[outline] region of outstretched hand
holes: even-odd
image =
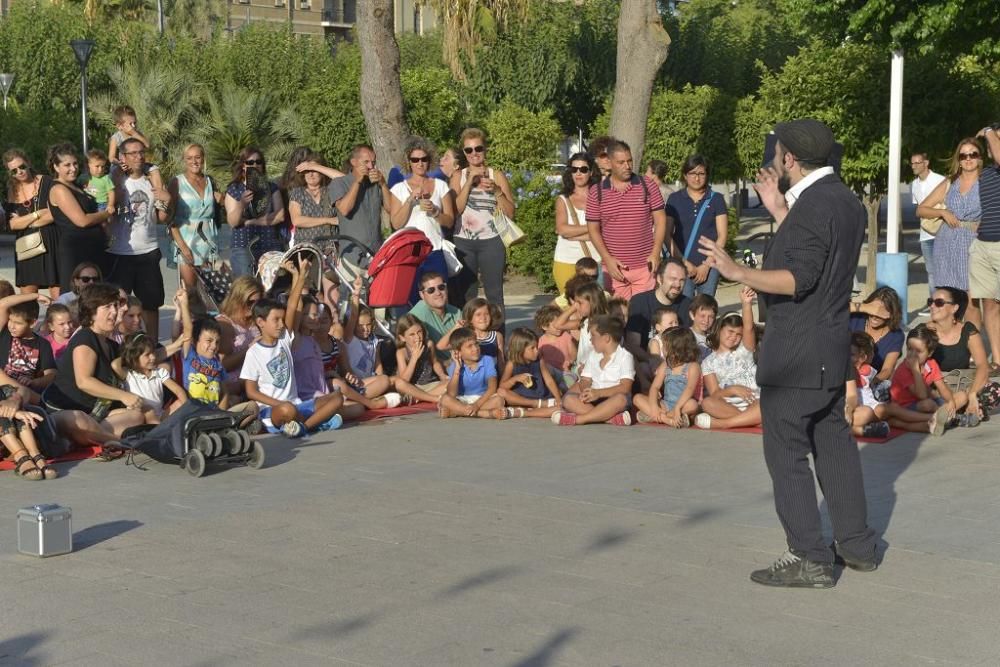
[[[724,246],[719,246],[715,241],[704,236],[699,237],[699,246],[706,259],[703,265],[718,269],[719,273],[726,279],[741,282],[746,267],[736,263],[725,250]]]
[[[777,171],[772,167],[766,167],[759,170],[754,187],[761,202],[772,216],[780,220],[788,210],[787,203],[778,186],[779,178]]]

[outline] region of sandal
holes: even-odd
[[[22,468],[26,463],[30,463],[34,466],[34,460],[26,453],[14,461],[15,465],[14,471],[20,478],[31,481],[39,481],[44,478],[44,474],[37,466],[22,472]]]
[[[120,442],[112,440],[106,442],[101,445],[101,450],[98,456],[101,461],[108,462],[118,459],[125,455],[126,451]]]
[[[32,458],[35,464],[37,469],[41,471],[44,479],[49,480],[57,478],[59,474],[57,470],[46,462],[45,456],[40,453]]]

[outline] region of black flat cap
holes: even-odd
[[[814,119],[799,119],[777,124],[774,129],[775,134],[782,145],[800,161],[825,163],[828,159],[835,143],[832,131],[826,124]]]

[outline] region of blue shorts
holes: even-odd
[[[298,399],[294,399],[290,402],[295,405],[299,415],[298,421],[303,422],[310,418],[316,412],[315,399],[310,399],[302,402]],[[270,418],[272,407],[267,405],[260,404],[260,409],[259,418],[270,432],[278,433],[281,429],[274,426]]]

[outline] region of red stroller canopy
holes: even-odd
[[[381,308],[407,304],[418,269],[433,249],[430,242],[421,230],[405,228],[394,233],[387,239],[372,259],[368,269],[368,274],[371,279],[368,291],[368,306]]]

